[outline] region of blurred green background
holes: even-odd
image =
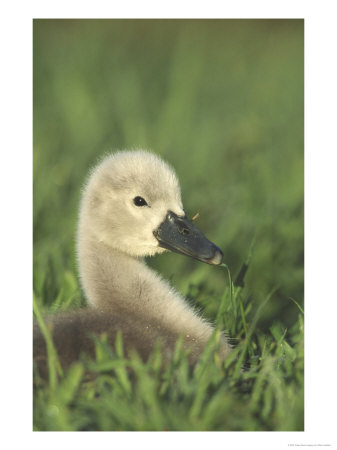
[[[118,149],[143,148],[152,150],[173,165],[180,179],[185,209],[190,217],[200,211],[197,226],[221,248],[234,278],[245,259],[254,236],[257,240],[245,282],[246,295],[252,298],[257,307],[274,287],[279,287],[264,310],[260,326],[267,329],[276,318],[289,327],[297,319],[298,311],[290,296],[303,305],[303,281],[304,87],[304,20],[34,20],[34,291],[47,307],[61,296],[60,291],[69,289],[72,304],[83,303],[76,276],[75,237],[78,205],[82,186],[88,171],[104,153]],[[196,288],[200,302],[223,291],[226,282],[223,271],[176,254],[164,254],[148,261],[186,295]]]

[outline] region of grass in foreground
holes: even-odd
[[[96,359],[91,361],[83,359],[58,376],[57,360],[51,346],[49,365],[53,373],[48,382],[44,382],[34,372],[34,430],[95,431],[145,431],[179,431],[269,431],[299,431],[304,429],[303,354],[303,312],[299,306],[297,322],[288,330],[275,321],[266,334],[259,330],[259,314],[273,295],[273,291],[256,310],[252,300],[245,297],[243,286],[232,285],[232,291],[228,287],[221,298],[209,298],[208,307],[217,311],[216,320],[217,328],[195,369],[190,368],[185,354],[178,340],[173,361],[167,366],[163,366],[160,344],[146,363],[142,362],[136,354],[129,358],[124,358],[122,336],[117,337],[114,351],[107,345],[104,338],[96,339]],[[238,344],[222,365],[219,360],[217,351],[220,329],[226,329]],[[35,311],[41,321],[38,303],[36,299]],[[243,284],[243,279],[238,277],[235,284]],[[194,286],[194,292],[198,292],[198,286]]]

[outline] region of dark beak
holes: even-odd
[[[189,256],[198,260],[209,264],[218,265],[222,263],[223,253],[216,245],[209,241],[197,227],[186,217],[178,217],[174,212],[169,211],[165,219],[154,233],[159,243],[159,246],[175,252]]]

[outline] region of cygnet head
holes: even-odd
[[[179,183],[174,171],[170,166],[154,154],[141,150],[136,151],[124,151],[109,155],[93,170],[84,189],[80,211],[79,239],[83,233],[89,233],[91,238],[132,256],[148,256],[163,252],[167,249],[184,254],[211,264],[220,264],[222,260],[222,252],[213,244],[186,218],[182,203]]]

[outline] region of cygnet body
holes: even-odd
[[[145,264],[143,258],[170,250],[181,253],[210,264],[221,264],[222,252],[202,234],[186,216],[182,204],[179,183],[173,169],[156,155],[141,150],[119,152],[108,156],[92,171],[84,188],[80,208],[77,241],[78,264],[81,281],[89,306],[84,310],[61,314],[50,319],[53,337],[62,364],[66,366],[79,357],[82,352],[93,354],[92,333],[98,335],[106,331],[109,341],[113,347],[117,331],[121,331],[126,352],[136,350],[145,359],[150,355],[157,340],[161,340],[164,357],[170,358],[178,337],[182,335],[185,348],[190,349],[190,362],[195,363],[214,330],[213,326],[205,321],[188,304],[184,298]],[[43,340],[39,327],[34,328],[34,358],[37,362],[45,360],[46,354]],[[230,352],[230,346],[223,336],[220,351],[222,359]]]

